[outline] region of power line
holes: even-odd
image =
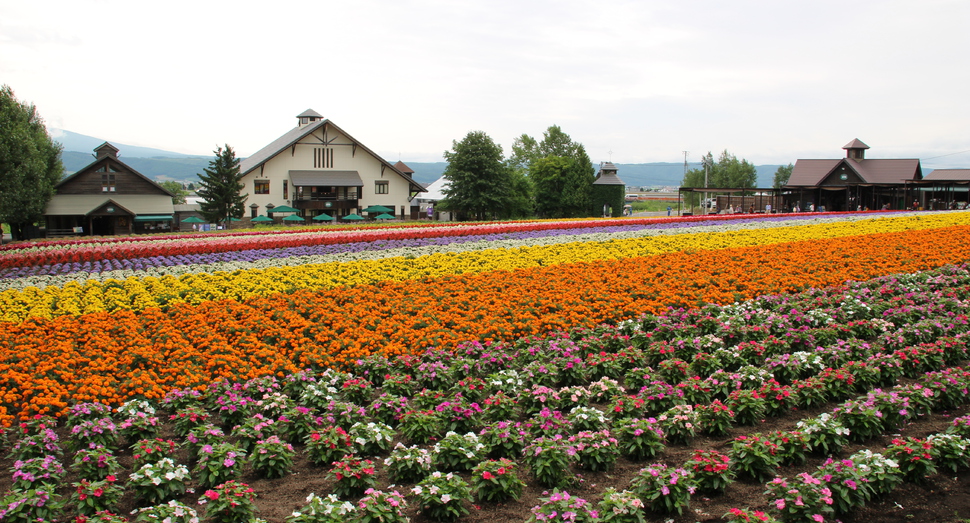
[[[947,154],[941,155],[935,157],[925,158],[922,160],[930,160],[959,154],[963,154],[969,152],[970,152],[970,150],[964,150],[966,151],[961,151]]]

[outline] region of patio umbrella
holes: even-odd
[[[348,220],[362,220],[365,219],[361,216],[357,214],[351,214],[341,218],[341,219]]]
[[[261,215],[254,218],[250,221],[259,223],[264,222],[274,222],[274,220],[273,219],[266,216]]]
[[[206,221],[198,217],[195,216],[191,216],[182,220],[181,219],[181,223],[206,223]]]
[[[396,219],[396,217],[390,214],[385,213],[379,215],[375,217],[376,219],[381,220]]]
[[[314,221],[329,221],[334,219],[333,217],[325,213],[316,216],[311,219]]]
[[[303,222],[305,221],[303,217],[293,214],[295,215],[290,215],[284,218],[283,217],[283,221],[288,222]]]
[[[267,210],[267,212],[276,213],[294,213],[299,212],[299,210],[289,206],[283,205],[284,206],[275,207],[271,210]]]
[[[388,208],[384,206],[377,205],[375,206],[370,206],[362,210],[362,212],[375,213],[389,213],[393,211],[393,209]]]
[[[230,221],[237,222],[242,220],[241,218],[231,217],[230,216]]]

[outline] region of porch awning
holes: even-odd
[[[290,170],[289,175],[293,186],[322,186],[345,187],[361,187],[364,185],[359,175],[358,171],[320,171]]]
[[[134,221],[138,222],[157,221],[172,221],[173,217],[169,215],[139,215],[134,217]]]

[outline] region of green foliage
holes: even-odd
[[[777,189],[787,184],[789,180],[793,170],[793,164],[790,163],[786,166],[780,166],[776,171],[774,175],[773,183],[773,187]]]
[[[185,204],[188,193],[181,182],[167,180],[159,182],[159,185],[168,191],[173,194],[172,200],[175,205]]]
[[[739,160],[725,149],[715,163],[712,153],[708,152],[702,159],[702,167],[688,171],[684,176],[681,186],[688,187],[737,188],[754,188],[757,184],[757,171],[754,165],[743,159]],[[693,206],[697,205],[701,196],[699,193],[692,193],[685,196],[688,205]]]
[[[512,146],[513,152],[507,163],[516,171],[527,172],[533,186],[537,213],[545,217],[580,217],[598,213],[597,209],[592,209],[592,183],[595,178],[595,170],[583,146],[575,142],[557,126],[553,125],[548,128],[541,143],[525,134],[516,139]],[[619,201],[613,206],[618,216],[622,210],[622,187]]]
[[[200,204],[200,211],[207,221],[215,223],[224,222],[228,228],[230,217],[241,218],[245,211],[244,206],[249,194],[243,194],[244,185],[241,181],[242,177],[239,166],[239,162],[230,146],[226,144],[225,148],[220,147],[215,151],[216,157],[209,163],[209,167],[200,176],[200,187],[197,191],[197,195],[204,199]]]
[[[19,102],[9,86],[5,85],[0,88],[0,176],[0,222],[9,223],[14,240],[24,240],[25,227],[42,218],[47,204],[54,194],[54,187],[64,173],[60,158],[61,146],[49,136],[43,121],[33,105]]]
[[[445,197],[440,208],[458,213],[459,219],[485,219],[506,217],[512,197],[512,181],[511,170],[503,161],[503,152],[501,146],[497,144],[483,131],[471,131],[461,142],[453,141],[453,150],[444,152],[444,158],[449,162],[443,174],[450,184],[443,191]]]
[[[451,473],[444,474],[436,471],[424,479],[411,491],[419,498],[422,513],[430,519],[435,521],[448,522],[454,521],[470,513],[465,503],[472,500],[470,486],[464,479]]]

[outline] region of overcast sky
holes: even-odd
[[[483,130],[507,150],[521,133],[539,137],[553,123],[584,144],[592,160],[622,163],[667,162],[697,161],[705,152],[726,150],[757,164],[794,162],[798,158],[842,158],[841,147],[856,137],[871,146],[868,157],[917,157],[926,168],[970,167],[970,2],[965,0],[789,1],[439,0],[253,1],[0,0],[0,83],[11,86],[19,100],[34,103],[49,126],[129,144],[204,155],[226,142],[246,157],[295,126],[297,114],[312,107],[389,161],[443,161],[442,153],[472,130]]]

